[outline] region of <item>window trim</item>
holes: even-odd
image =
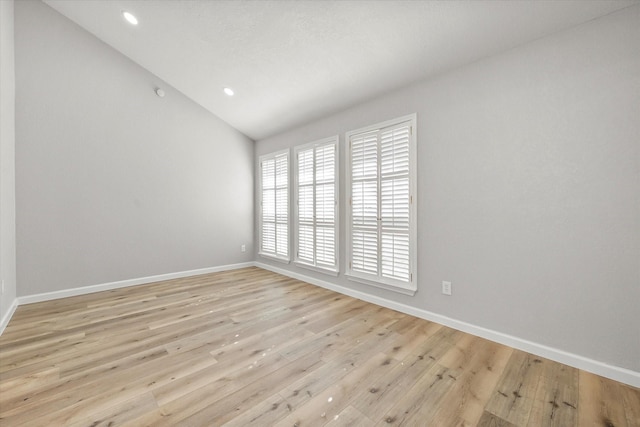
[[[291,258],[291,240],[290,225],[291,199],[290,195],[291,185],[291,163],[290,148],[281,150],[262,155],[258,158],[258,189],[259,207],[258,230],[258,254],[263,257],[284,263],[289,265]],[[262,232],[263,226],[263,200],[262,165],[265,160],[273,159],[285,153],[287,157],[287,243],[287,256],[283,256],[268,252],[263,252]],[[276,232],[277,235],[277,227]]]
[[[414,296],[417,291],[417,196],[417,113],[411,114],[350,131],[345,134],[346,154],[346,199],[347,203],[346,216],[346,246],[347,264],[345,276],[350,280],[403,294]],[[409,209],[409,269],[410,279],[409,283],[355,271],[352,268],[352,169],[352,163],[351,140],[353,136],[368,132],[377,131],[392,126],[401,124],[409,121],[411,128],[409,143],[409,194],[410,198]]]
[[[293,261],[296,266],[336,276],[338,276],[340,269],[339,236],[340,201],[339,192],[339,181],[340,155],[339,135],[336,135],[294,147],[293,162],[293,195],[294,199],[293,208]],[[299,152],[331,143],[335,145],[334,195],[335,199],[334,215],[335,231],[334,229],[335,257],[336,259],[334,268],[309,263],[298,258],[298,243],[299,223],[298,217],[299,211],[298,198],[298,156]]]

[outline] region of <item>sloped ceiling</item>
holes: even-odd
[[[171,85],[254,140],[261,139],[439,73],[509,49],[638,3],[634,1],[567,0],[559,1],[271,1],[138,0],[42,0],[47,4]],[[134,14],[140,23],[134,27],[123,20],[121,12],[126,10]],[[232,87],[236,95],[230,98],[223,93],[223,87]]]

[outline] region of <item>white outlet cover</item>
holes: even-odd
[[[451,283],[452,282],[444,281],[442,283],[442,293],[446,295],[451,295]]]

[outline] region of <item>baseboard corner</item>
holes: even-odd
[[[9,323],[18,305],[18,298],[14,298],[8,310],[5,314],[0,321],[0,335],[3,335],[2,334]]]

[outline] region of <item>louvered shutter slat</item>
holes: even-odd
[[[409,224],[409,177],[402,177],[381,181],[381,220],[383,229],[390,228],[399,228],[404,230],[408,230]]]
[[[288,186],[288,155],[280,155],[276,157],[276,186],[281,188]]]
[[[408,174],[409,168],[409,126],[400,126],[402,127],[381,131],[381,175],[400,173],[404,172]]]
[[[273,253],[275,252],[275,223],[263,223],[262,232],[262,249],[264,252]]]
[[[354,179],[370,177],[375,177],[377,174],[377,163],[378,159],[377,148],[377,134],[373,133],[374,134],[367,134],[353,139],[351,144],[352,156],[352,175]]]
[[[377,201],[378,197],[377,192],[377,182],[373,180],[365,181],[354,182],[352,186],[352,216],[354,226],[371,227],[377,227]]]
[[[377,274],[377,264],[378,240],[376,231],[353,230],[352,237],[352,270],[372,274]]]
[[[274,188],[275,184],[275,160],[267,160],[262,162],[262,183],[263,189],[270,189]]]
[[[298,152],[298,185],[308,185],[313,183],[313,152],[309,150]]]
[[[328,225],[335,223],[335,192],[334,190],[335,186],[332,182],[328,184],[324,184],[316,186],[316,222]]]
[[[382,276],[405,281],[409,281],[409,234],[382,232],[382,246],[381,250],[382,266]]]
[[[288,213],[288,205],[287,201],[288,195],[288,188],[278,188],[276,191],[276,221],[279,223],[284,223],[287,221]]]
[[[313,225],[300,225],[298,231],[298,258],[305,261],[309,262],[313,262],[314,257],[313,254],[314,237],[313,234]]]
[[[271,222],[271,223],[275,222],[275,189],[265,189],[263,192],[263,201],[262,199],[263,207],[263,221],[266,222]]]
[[[288,253],[288,224],[284,223],[277,223],[276,226],[277,233],[276,234],[276,254],[287,257]]]
[[[335,265],[335,232],[333,227],[319,227],[316,228],[316,239],[317,263],[331,266]]]
[[[333,144],[327,145],[316,148],[315,153],[316,157],[315,161],[316,165],[316,183],[331,183],[335,181],[335,148]]]
[[[300,186],[298,194],[298,218],[301,223],[310,224],[313,222],[313,186]]]

